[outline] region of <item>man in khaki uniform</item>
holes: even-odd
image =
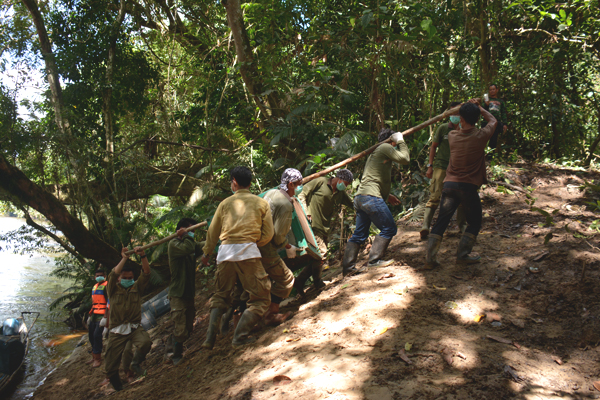
[[[219,204],[207,233],[206,243],[203,249],[202,263],[209,265],[209,257],[219,240],[222,240],[217,257],[216,284],[216,291],[210,300],[210,319],[206,340],[201,346],[211,350],[215,344],[218,327],[222,316],[232,304],[232,291],[238,279],[249,295],[248,308],[244,311],[234,333],[232,344],[238,346],[253,342],[255,339],[248,337],[251,330],[269,308],[271,283],[262,265],[259,247],[267,244],[273,236],[273,225],[270,207],[266,201],[250,193],[249,189],[253,174],[247,167],[234,167],[230,173],[232,190],[234,194]]]
[[[107,287],[110,305],[109,336],[105,357],[105,368],[107,377],[116,391],[121,391],[123,387],[119,375],[119,365],[128,342],[132,342],[136,349],[130,368],[139,376],[143,375],[143,371],[140,366],[151,348],[152,342],[148,334],[141,326],[141,309],[143,293],[149,281],[150,267],[145,253],[139,246],[133,250],[141,257],[142,271],[138,280],[134,282],[134,271],[129,267],[124,266],[129,257],[125,253],[127,248],[122,249],[122,259],[108,276]]]
[[[265,319],[266,325],[278,325],[285,321],[290,316],[290,312],[283,314],[279,314],[279,304],[290,295],[294,284],[294,276],[290,269],[286,266],[278,251],[283,248],[295,252],[288,240],[287,236],[291,228],[294,205],[296,191],[301,192],[302,174],[297,169],[287,168],[282,175],[281,182],[278,188],[268,190],[264,197],[269,204],[273,218],[274,234],[272,240],[260,248],[263,266],[272,281],[271,296],[271,305]]]
[[[303,296],[305,283],[309,276],[312,275],[315,287],[320,288],[326,286],[321,279],[323,267],[328,249],[328,236],[330,229],[330,222],[338,205],[345,205],[353,209],[353,201],[345,190],[353,181],[353,173],[347,169],[340,169],[336,172],[336,176],[331,178],[321,177],[313,180],[304,185],[302,191],[297,197],[306,211],[307,217],[311,223],[311,226],[323,260],[316,260],[304,269],[296,278],[294,285],[299,293]]]
[[[182,360],[183,344],[189,337],[192,332],[195,316],[195,306],[194,302],[195,288],[196,258],[202,255],[201,245],[194,240],[194,231],[188,232],[186,228],[196,225],[197,221],[190,218],[182,218],[178,223],[176,228],[178,236],[170,241],[168,247],[168,253],[171,276],[171,282],[169,288],[169,298],[171,310],[171,317],[174,322],[174,326],[172,338],[173,342],[173,352],[172,361],[175,366]]]

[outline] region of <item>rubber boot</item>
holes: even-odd
[[[123,386],[118,372],[109,377],[109,380],[115,391],[119,391],[123,390]]]
[[[321,289],[325,287],[327,285],[323,282],[322,278],[322,274],[324,266],[324,261],[319,261],[321,262],[316,262],[312,264],[312,275],[314,287],[317,289]]]
[[[208,349],[213,349],[216,341],[216,337],[220,326],[221,319],[223,315],[227,310],[223,308],[212,308],[211,310],[209,324],[206,339],[200,347]]]
[[[252,343],[256,341],[256,339],[248,336],[254,326],[261,320],[261,316],[254,313],[247,309],[244,312],[236,328],[232,342],[232,346],[236,347]]]
[[[145,372],[141,367],[140,364],[145,360],[141,359],[141,354],[136,350],[133,357],[130,368],[135,374],[139,377],[143,376]]]
[[[307,279],[309,278],[312,272],[312,265],[307,265],[309,266],[305,266],[298,276],[295,279],[294,283],[294,287],[300,295],[302,297],[306,296],[305,295],[305,291],[304,290]]]
[[[98,354],[92,353],[93,357],[93,361],[92,366],[94,368],[100,367],[102,363],[102,359],[101,354]]]
[[[227,309],[227,310],[223,315],[222,317],[220,330],[223,337],[227,335],[229,333],[230,329],[230,323],[234,314],[234,309],[235,308],[231,307]]]
[[[169,353],[173,353],[173,343],[174,341],[173,334],[170,334],[167,338],[165,342],[165,355],[166,357]]]
[[[386,261],[382,260],[383,257],[392,239],[387,239],[377,234],[374,239],[369,255],[368,267],[384,267],[392,264],[395,260],[390,260]]]
[[[480,256],[468,256],[471,252],[476,241],[476,236],[470,233],[465,232],[461,238],[458,246],[457,255],[457,263],[462,264],[474,264],[480,262]]]
[[[441,265],[437,259],[437,254],[441,245],[442,240],[442,236],[433,234],[429,234],[426,257],[426,264],[422,269],[431,270]]]
[[[460,205],[457,210],[457,224],[459,229],[459,233],[464,234],[468,225],[466,219],[463,206],[461,205]]]
[[[347,242],[344,254],[342,263],[343,271],[343,276],[347,276],[352,275],[357,273],[361,270],[355,267],[358,255],[360,249],[360,245],[356,243],[352,242]]]
[[[427,207],[426,206],[424,215],[422,228],[420,232],[420,236],[421,240],[426,240],[428,237],[432,220],[435,213],[436,208],[432,207]]]
[[[171,358],[173,365],[177,365],[182,361],[183,357],[183,343],[178,341],[174,340],[174,349],[173,354]],[[133,369],[133,365],[132,363],[132,367]]]

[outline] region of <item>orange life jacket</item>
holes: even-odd
[[[98,283],[93,287],[92,292],[92,302],[93,304],[89,314],[97,314],[104,315],[107,309],[106,286],[107,284],[105,280],[104,282]]]

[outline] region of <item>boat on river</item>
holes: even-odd
[[[4,321],[0,335],[0,393],[10,385],[16,378],[24,363],[24,361],[29,349],[29,335],[40,314],[39,312],[35,312],[23,311],[20,318],[10,318]],[[36,315],[29,328],[25,323],[25,315]]]

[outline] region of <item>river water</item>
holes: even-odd
[[[18,400],[30,397],[40,383],[57,365],[61,361],[72,352],[79,340],[79,334],[72,339],[56,346],[49,346],[50,341],[63,338],[67,335],[72,333],[63,321],[67,315],[62,311],[49,311],[48,306],[51,302],[62,295],[69,283],[64,280],[50,276],[54,266],[54,258],[42,254],[26,255],[15,254],[6,249],[6,244],[0,241],[0,323],[7,318],[20,316],[21,311],[37,311],[41,313],[30,335],[30,346],[23,370],[22,379],[18,385],[13,385],[5,392],[0,395],[1,399],[12,400]],[[23,219],[0,217],[0,234],[17,229],[25,223]],[[26,315],[25,319],[28,326],[33,318]]]

